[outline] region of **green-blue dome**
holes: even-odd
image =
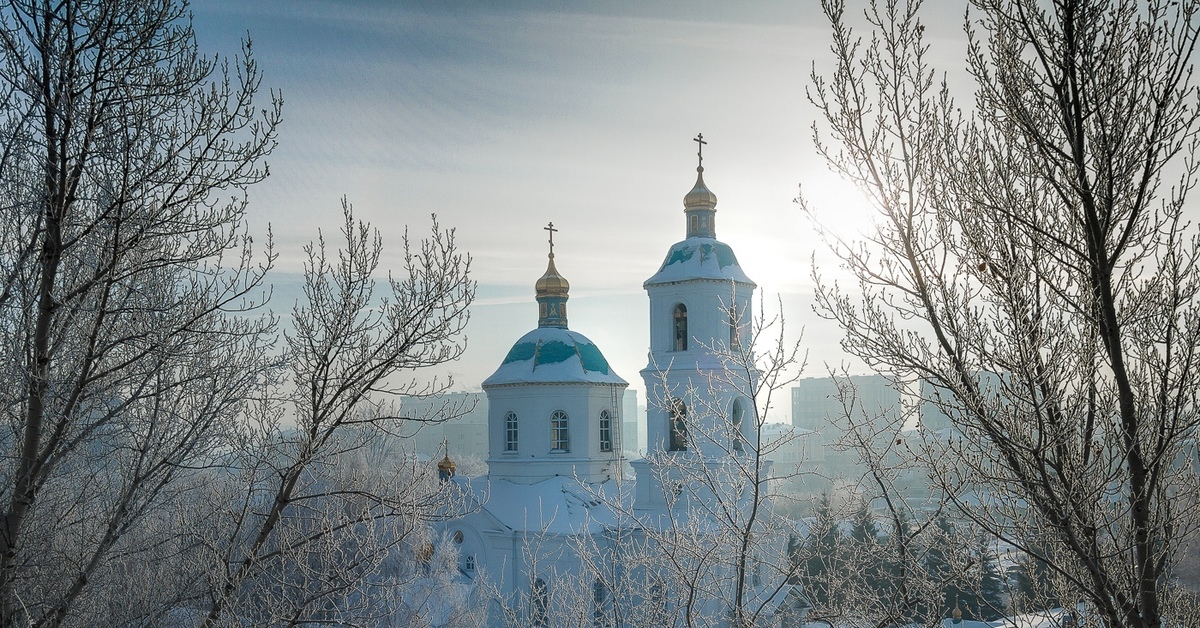
[[[540,327],[521,337],[513,346],[496,372],[483,382],[483,387],[523,383],[589,383],[628,384],[615,374],[597,346],[583,335],[563,328],[553,327]]]
[[[644,282],[644,286],[692,280],[719,280],[754,285],[752,280],[742,270],[732,249],[726,244],[712,238],[691,237],[675,244],[670,248],[664,261],[657,273]]]

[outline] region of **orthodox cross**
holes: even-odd
[[[553,232],[559,231],[553,227],[553,223],[551,221],[546,228],[545,226],[543,229],[548,231],[549,233],[550,255],[553,256]]]
[[[708,144],[703,139],[702,133],[698,133],[697,137],[692,140],[698,143],[698,166],[702,166],[702,153],[703,145]]]

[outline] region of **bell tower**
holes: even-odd
[[[730,355],[739,353],[749,333],[755,284],[742,270],[730,246],[716,239],[715,220],[717,198],[703,180],[702,149],[707,143],[700,134],[694,140],[699,146],[696,184],[684,197],[685,239],[671,246],[659,270],[643,284],[650,301],[650,337],[649,364],[641,372],[647,392],[647,458],[633,462],[638,479],[637,500],[638,509],[662,509],[668,504],[667,492],[678,492],[664,472],[668,456],[713,466],[746,453],[746,442],[756,442],[754,421],[742,417],[752,417],[749,381],[758,378],[753,369],[742,377],[730,372]]]

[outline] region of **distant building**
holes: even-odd
[[[488,410],[486,396],[482,393],[455,392],[432,398],[403,396],[400,401],[400,415],[411,419],[404,422],[402,428],[407,447],[411,446],[418,452],[430,457],[441,454],[443,442],[448,443],[451,450],[456,456],[469,455],[484,460],[487,456],[488,446],[486,436]]]
[[[641,435],[644,431],[645,422],[643,413],[639,411],[637,390],[625,389],[621,409],[621,430],[620,437],[621,449],[627,459],[633,459],[639,457],[644,439]]]
[[[796,427],[837,439],[836,430],[829,430],[829,426],[840,419],[846,412],[843,402],[839,397],[838,383],[832,377],[809,377],[800,379],[792,389],[792,424]],[[856,420],[864,418],[864,414],[888,420],[900,414],[901,394],[892,387],[888,379],[881,375],[852,375],[841,379],[847,385],[853,388],[858,408]]]
[[[802,494],[817,494],[833,490],[839,479],[858,479],[866,470],[859,462],[859,454],[841,442],[850,420],[882,438],[891,436],[902,415],[901,395],[882,375],[853,375],[844,377],[809,377],[800,379],[792,389],[792,425],[796,432],[796,443],[787,449],[797,459],[794,465],[775,470],[778,477],[792,476],[792,481],[780,483],[781,490]],[[853,390],[853,404],[850,396],[839,394],[839,382]]]
[[[923,380],[920,385],[919,412],[920,428],[925,431],[934,433],[955,431],[950,417],[943,411],[942,407],[954,408],[959,402],[953,393]],[[1004,376],[995,373],[985,372],[977,372],[974,377],[981,391],[986,395],[1001,395],[1005,394],[1002,390]]]

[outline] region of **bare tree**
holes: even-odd
[[[655,470],[669,476],[676,467],[685,479],[683,492],[676,497],[684,502],[697,535],[674,529],[666,540],[685,552],[697,546],[714,549],[703,537],[711,535],[722,548],[708,555],[708,560],[728,561],[726,565],[710,565],[687,571],[698,576],[702,572],[723,573],[724,585],[705,592],[701,585],[705,578],[682,578],[697,600],[721,600],[729,612],[732,627],[760,626],[783,606],[797,567],[786,553],[792,527],[775,512],[770,483],[787,480],[770,474],[773,453],[788,445],[795,433],[770,438],[763,434],[778,394],[801,377],[807,361],[799,340],[789,340],[782,311],[769,318],[760,301],[759,314],[753,318],[729,305],[732,332],[728,341],[710,341],[703,349],[717,358],[718,366],[708,372],[708,381],[681,393],[696,411],[685,417],[689,437],[718,445],[715,451],[722,464],[708,465],[704,447],[694,447],[685,457],[656,451]],[[751,403],[726,407],[721,391],[740,390]],[[676,564],[698,566],[696,562],[682,557]]]
[[[256,262],[244,227],[246,187],[267,176],[262,160],[274,146],[282,101],[272,95],[265,109],[256,101],[260,78],[247,41],[240,57],[226,61],[199,56],[185,2],[60,1],[5,2],[0,8],[0,166],[0,330],[6,431],[0,435],[3,523],[0,529],[0,624],[7,626],[219,623],[379,616],[397,546],[445,503],[445,490],[410,458],[367,466],[363,456],[386,430],[388,395],[439,389],[389,381],[406,371],[456,358],[474,287],[451,233],[441,230],[405,251],[405,270],[376,293],[373,278],[381,256],[379,237],[345,213],[346,250],[328,257],[322,241],[309,248],[305,304],[297,305],[281,356],[272,316],[254,314],[265,298],[264,277],[274,258],[271,248]]]
[[[809,617],[835,624],[887,627],[901,625],[940,626],[958,607],[965,619],[985,621],[1007,614],[1008,608],[1000,561],[990,537],[969,521],[955,515],[940,485],[929,486],[920,455],[921,432],[910,428],[918,408],[902,399],[897,405],[873,405],[859,389],[853,377],[831,370],[832,399],[840,408],[826,418],[841,437],[832,447],[845,450],[857,458],[855,470],[838,479],[841,494],[824,493],[814,504],[812,516],[803,519],[805,533],[792,554],[801,567],[800,580],[813,607]]]
[[[476,285],[468,277],[469,259],[456,248],[453,230],[443,231],[434,220],[430,237],[412,246],[405,234],[403,275],[389,277],[383,290],[374,282],[382,251],[381,237],[369,225],[355,221],[348,203],[343,202],[345,248],[330,256],[323,238],[306,247],[305,300],[293,308],[293,331],[286,334],[292,383],[285,407],[268,404],[246,427],[234,468],[245,490],[227,505],[206,543],[217,560],[205,625],[222,625],[234,618],[250,619],[257,625],[311,621],[379,621],[381,609],[373,607],[369,590],[387,554],[436,518],[455,515],[455,492],[409,460],[388,460],[384,467],[354,472],[346,462],[359,464],[368,447],[403,420],[387,411],[386,401],[399,395],[436,394],[452,384],[407,379],[410,371],[457,358],[465,347],[461,335]],[[294,416],[294,428],[279,420]]]
[[[1194,449],[1200,332],[1196,235],[1183,216],[1196,171],[1197,91],[1191,80],[1192,55],[1200,32],[1197,2],[978,0],[967,17],[967,70],[974,79],[975,105],[962,112],[929,63],[916,2],[871,2],[865,12],[871,35],[865,44],[851,32],[839,0],[823,4],[832,27],[836,68],[827,80],[814,71],[811,98],[823,113],[831,143],[816,135],[819,149],[835,170],[860,186],[880,213],[866,243],[849,243],[826,231],[830,243],[858,284],[852,293],[819,279],[817,308],[846,332],[843,348],[897,381],[924,381],[924,401],[946,413],[958,437],[929,437],[919,450],[936,483],[962,515],[1048,566],[1062,604],[1083,600],[1106,626],[1154,627],[1197,621],[1170,578],[1177,550],[1194,532],[1196,475]]]
[[[5,432],[1,438],[0,625],[54,625],[79,621],[75,609],[112,610],[95,592],[121,581],[121,567],[151,558],[155,529],[138,526],[175,500],[187,468],[205,464],[241,409],[243,399],[270,369],[263,334],[271,329],[271,319],[229,314],[256,307],[252,296],[272,258],[270,251],[257,263],[242,225],[246,207],[241,191],[267,175],[261,160],[274,147],[281,102],[275,97],[256,107],[259,74],[246,43],[242,56],[224,62],[199,56],[185,4],[165,0],[146,2],[4,2],[0,9],[0,136],[0,334]]]
[[[803,370],[804,356],[798,344],[787,339],[783,317],[747,319],[746,313],[731,311],[735,342],[711,341],[701,349],[712,358],[702,381],[693,381],[683,389],[670,383],[663,365],[661,395],[650,403],[688,408],[673,417],[674,449],[652,443],[644,467],[654,478],[638,478],[637,482],[665,488],[667,507],[662,511],[637,509],[632,500],[601,496],[615,519],[602,539],[581,538],[576,551],[594,587],[577,593],[592,600],[586,608],[598,609],[597,625],[744,626],[768,625],[802,599],[794,577],[799,572],[788,551],[794,528],[789,520],[775,512],[771,484],[786,479],[770,475],[771,455],[791,442],[793,435],[768,436],[763,433],[777,393],[796,380]],[[731,402],[731,390],[750,403]]]

